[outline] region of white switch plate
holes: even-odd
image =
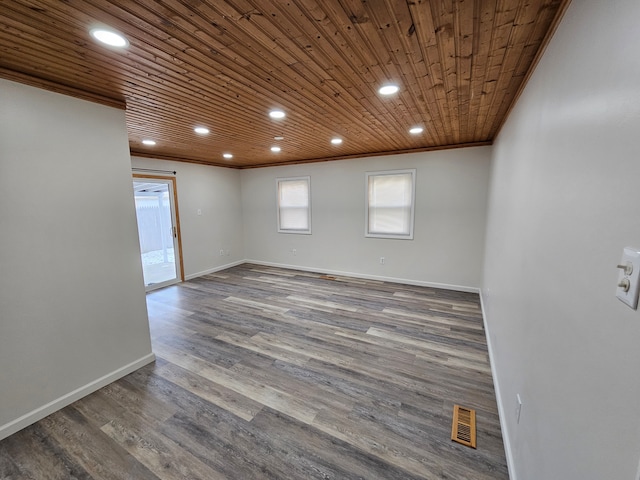
[[[620,265],[625,265],[629,262],[632,266],[632,272],[628,275],[623,268],[620,268],[618,283],[622,282],[625,278],[628,279],[630,286],[626,293],[623,288],[619,286],[616,289],[616,294],[617,298],[634,309],[637,309],[638,303],[638,295],[640,283],[640,251],[631,247],[625,247],[623,253]]]

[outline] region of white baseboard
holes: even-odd
[[[411,285],[421,286],[472,293],[480,293],[479,288],[475,287],[463,286],[423,281],[407,279],[366,274],[326,269],[318,267],[311,267],[285,264],[247,259],[239,263],[250,263],[259,265],[311,272],[357,278],[379,281],[390,282]]]
[[[155,355],[151,353],[91,382],[73,391],[6,424],[0,427],[0,440],[5,438],[61,409],[107,385],[152,362],[155,361]]]
[[[488,351],[490,362],[499,416],[503,441],[509,474],[510,480],[517,480],[517,476],[515,466],[509,435],[506,424],[506,414],[502,398],[496,366],[487,319],[484,302],[482,289],[479,293]]]
[[[202,276],[213,273],[246,263],[246,260],[240,260],[231,263],[216,267],[210,269],[185,276],[185,281],[193,279]]]

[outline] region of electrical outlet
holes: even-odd
[[[382,265],[386,264],[385,263],[385,257],[380,257],[379,263]]]
[[[522,408],[522,403],[521,399],[520,394],[517,394],[516,397],[517,402],[516,407],[515,414],[516,412],[516,421],[518,425],[520,421],[521,412]]]
[[[616,266],[620,271],[616,291],[616,297],[633,309],[637,309],[638,303],[638,297],[640,290],[640,249],[629,247],[624,247],[621,263]]]
[[[219,251],[220,256],[224,256],[224,249],[220,249],[220,253]]]
[[[295,256],[297,255],[297,251],[295,248],[291,250],[291,253]]]

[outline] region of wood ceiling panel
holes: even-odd
[[[179,0],[42,0],[15,0],[3,3],[0,15],[0,76],[111,105],[125,105],[131,150],[134,154],[240,168],[446,148],[490,143],[497,133],[553,29],[568,4],[568,0]],[[99,23],[123,32],[131,44],[124,50],[103,47],[90,38],[89,29]],[[378,94],[377,89],[386,82],[398,83],[401,91],[387,98]],[[288,116],[279,122],[268,118],[268,110],[281,107]],[[192,131],[197,124],[211,129],[209,136],[199,136]],[[407,129],[419,125],[425,128],[421,135],[410,135]],[[329,140],[336,135],[345,141],[340,146],[331,145]],[[154,139],[158,144],[148,148],[141,143],[144,138]],[[221,157],[226,151],[235,155],[230,162]],[[282,146],[280,154],[269,151],[272,145]]]

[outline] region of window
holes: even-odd
[[[311,234],[310,184],[310,177],[285,178],[277,179],[277,200],[278,232],[285,233]]]
[[[415,190],[415,181],[416,169],[402,170],[380,172],[366,172],[366,227],[365,236],[372,237],[406,239],[413,239],[414,208]]]

